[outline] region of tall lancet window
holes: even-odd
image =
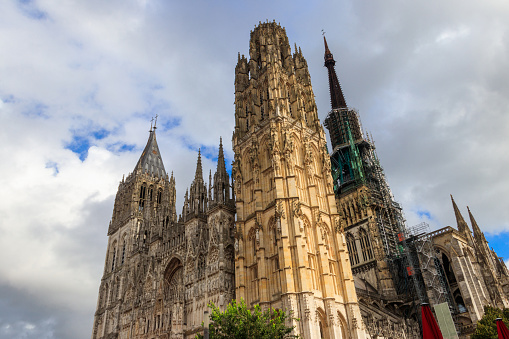
[[[261,120],[264,120],[265,114],[263,101],[263,97],[261,91],[260,94],[260,108],[261,116]]]
[[[363,260],[365,261],[369,260],[373,258],[373,254],[372,249],[370,245],[369,237],[367,233],[364,229],[361,229],[359,233],[362,254],[363,256]]]
[[[122,253],[121,261],[121,265],[123,265],[125,260],[126,245],[126,241],[124,238],[123,242]]]
[[[114,245],[113,248],[112,259],[111,263],[112,263],[111,267],[111,271],[113,271],[115,269],[116,253],[116,245]]]
[[[287,95],[289,108],[289,112],[290,114],[292,113],[292,109],[291,100],[290,93],[288,90]]]
[[[139,209],[140,211],[143,210],[145,202],[146,194],[146,184],[143,184],[140,189],[139,200]]]
[[[349,253],[350,260],[352,265],[355,265],[359,263],[359,259],[356,246],[355,239],[353,235],[349,233],[348,232],[346,238],[347,242],[347,246]]]

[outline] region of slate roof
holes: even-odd
[[[146,146],[135,168],[141,167],[143,173],[147,173],[155,177],[163,178],[167,176],[162,159],[156,140],[155,129],[150,131],[149,139]]]

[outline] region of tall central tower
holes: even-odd
[[[235,248],[235,263],[236,299],[243,298],[248,305],[260,304],[264,308],[285,309],[301,321],[292,321],[297,333],[307,338],[366,338],[355,291],[346,244],[335,202],[330,162],[323,129],[318,118],[307,63],[299,49],[292,54],[285,30],[275,22],[261,24],[251,32],[249,59],[239,55],[235,73],[235,128],[233,139],[235,158],[232,169],[235,182],[237,216]]]

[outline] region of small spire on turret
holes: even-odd
[[[329,49],[325,36],[324,37],[324,41],[325,51],[324,58],[325,62],[324,65],[328,70],[329,80],[329,84],[331,100],[331,105],[332,109],[343,108],[347,108],[346,100],[345,99],[338,79],[335,70],[335,61],[332,54]]]
[[[211,197],[212,181],[212,174],[210,169],[209,174],[209,183],[208,194],[208,198],[209,202],[211,201],[212,197]]]
[[[202,163],[201,160],[201,149],[199,149],[197,163],[196,171],[195,175],[195,179],[199,179],[197,178],[203,179]]]
[[[468,209],[469,216],[472,226],[474,237],[477,241],[482,241],[482,240],[486,241],[486,240],[484,235],[473,216],[468,206],[467,207],[467,211]]]
[[[470,230],[467,224],[462,216],[460,211],[456,204],[452,195],[451,193],[451,199],[453,206],[454,211],[456,218],[458,230],[461,234],[465,235],[470,234]]]

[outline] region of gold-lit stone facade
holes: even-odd
[[[306,338],[366,338],[358,304],[345,240],[336,206],[324,131],[318,119],[307,63],[300,49],[292,53],[285,30],[275,23],[262,23],[251,33],[249,59],[239,55],[235,78],[235,128],[233,139],[235,158],[232,171],[234,178],[237,210],[235,267],[237,299],[242,298],[250,305],[259,304],[264,308],[284,309],[300,320],[290,323],[296,327],[296,333]]]

